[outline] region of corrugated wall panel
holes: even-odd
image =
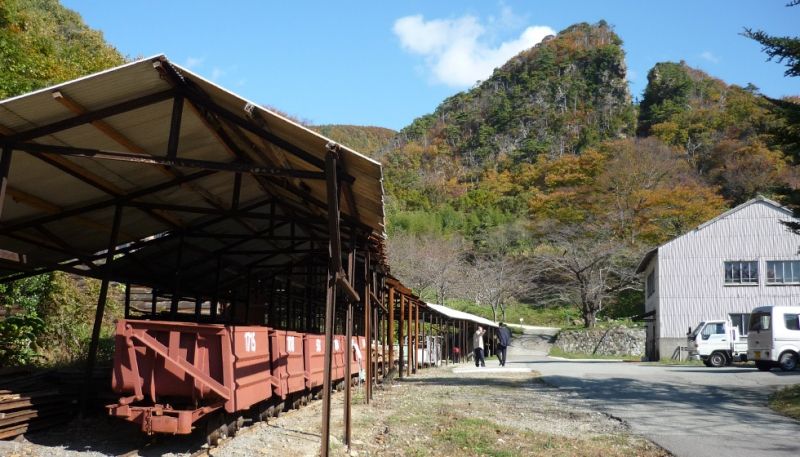
[[[756,306],[769,305],[796,305],[800,303],[800,285],[766,285],[766,269],[767,260],[800,260],[800,235],[791,234],[779,221],[790,219],[785,212],[768,202],[756,200],[716,221],[669,242],[660,248],[657,259],[658,268],[659,337],[683,337],[688,326],[695,326],[699,320],[725,318],[729,313],[748,312]],[[724,285],[724,262],[728,260],[759,261],[759,285]]]

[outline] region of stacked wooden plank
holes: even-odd
[[[51,371],[35,371],[27,369],[2,369],[0,373],[0,439],[9,439],[28,432],[43,429],[53,425],[65,422],[73,416],[76,408],[76,395],[64,395],[57,382],[53,380]]]

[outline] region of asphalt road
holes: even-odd
[[[554,359],[546,356],[553,329],[527,328],[525,335],[513,341],[507,367],[526,367],[540,372],[544,381],[561,389],[573,391],[595,408],[625,421],[635,433],[641,434],[677,456],[723,456],[727,457],[800,456],[800,423],[774,413],[767,407],[767,396],[783,386],[800,383],[800,371],[785,373],[779,371],[759,372],[755,368],[729,367],[718,369],[692,366],[593,361],[576,362]],[[493,357],[490,366],[497,363]]]

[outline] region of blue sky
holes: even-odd
[[[255,102],[269,105],[314,124],[335,123],[403,128],[416,117],[432,111],[446,97],[468,88],[475,80],[488,78],[493,67],[550,32],[561,30],[577,22],[609,21],[624,41],[633,97],[642,96],[648,70],[657,62],[682,60],[728,82],[742,85],[753,83],[769,96],[800,95],[800,78],[784,78],[785,66],[767,61],[758,44],[739,35],[745,26],[780,35],[800,35],[800,7],[784,8],[788,0],[664,1],[623,0],[519,1],[464,0],[460,1],[263,1],[151,0],[129,1],[61,0],[64,5],[78,12],[91,27],[102,30],[107,40],[130,58],[165,53],[170,59]]]

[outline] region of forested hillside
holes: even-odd
[[[23,93],[121,64],[124,60],[118,51],[104,41],[102,33],[88,28],[78,14],[61,6],[58,0],[3,0],[0,4],[0,99]]]
[[[121,64],[125,60],[118,51],[105,42],[100,32],[87,27],[78,14],[61,6],[57,0],[0,0],[0,100]],[[58,272],[0,285],[0,366],[21,365],[32,363],[60,364],[73,362],[83,357],[90,336],[98,283],[94,280],[82,281],[64,273]],[[112,303],[106,319],[105,334],[113,327],[113,319],[119,315],[120,307]]]
[[[505,304],[520,300],[540,306],[578,305],[587,325],[593,325],[597,315],[630,316],[643,311],[642,287],[633,270],[644,252],[759,194],[781,199],[787,188],[798,187],[798,169],[787,160],[774,133],[786,122],[754,86],[731,86],[683,63],[662,62],[649,71],[648,84],[640,105],[633,104],[627,88],[623,42],[606,23],[574,25],[511,59],[487,80],[444,101],[432,114],[422,116],[403,129],[382,154],[390,200],[389,222],[392,263],[397,275],[432,300],[460,299],[480,303],[502,313]],[[513,281],[502,281],[494,272],[513,272]]]
[[[330,125],[314,125],[309,127],[321,134],[337,142],[342,143],[353,149],[370,157],[375,157],[380,151],[384,150],[387,144],[393,139],[397,132],[388,128],[369,126],[359,126],[349,125],[334,124]]]

